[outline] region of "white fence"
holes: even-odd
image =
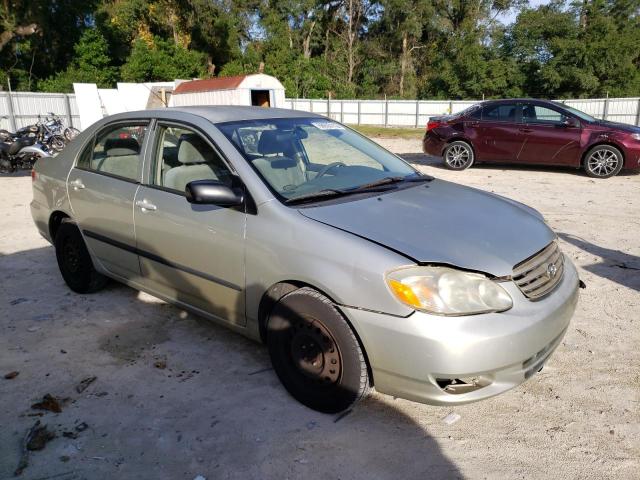
[[[66,125],[80,127],[79,114],[74,94],[48,93],[18,92],[0,92],[0,129],[6,129],[12,131],[27,125],[34,124],[37,120],[39,115],[45,115],[51,112],[61,116]]]
[[[472,105],[478,101],[459,101],[439,100],[435,101],[415,100],[338,100],[316,99],[285,99],[284,108],[306,111],[328,116],[343,123],[390,126],[423,127],[430,117],[450,113],[456,113]],[[43,115],[52,112],[61,116],[68,125],[80,127],[80,118],[75,95],[58,93],[0,92],[0,129],[7,129],[13,131],[23,126],[35,123],[39,114]],[[640,125],[640,98],[583,99],[559,100],[565,104],[576,108],[597,118],[626,123]]]
[[[343,123],[388,126],[422,127],[426,124],[430,117],[458,112],[478,102],[479,101],[451,101],[447,100],[435,101],[413,100],[339,100],[317,99],[285,99],[285,108],[316,113],[330,117]],[[640,125],[640,98],[581,99],[560,100],[560,102],[589,114],[597,118],[612,121]]]

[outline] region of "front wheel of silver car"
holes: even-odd
[[[454,141],[446,147],[443,153],[444,162],[446,167],[453,170],[463,170],[468,168],[474,163],[474,153],[471,145],[464,141]]]
[[[619,149],[609,145],[598,145],[587,152],[585,156],[584,165],[585,171],[588,176],[595,178],[608,178],[617,175],[621,170],[623,166],[623,156]]]
[[[284,386],[292,396],[305,405],[315,410],[326,413],[336,413],[346,410],[365,396],[369,389],[369,380],[368,371],[363,352],[351,328],[332,302],[325,296],[307,286],[287,294],[277,303],[270,314],[267,326],[267,342],[272,363],[275,371]]]

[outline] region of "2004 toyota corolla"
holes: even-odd
[[[388,394],[430,404],[460,404],[490,397],[515,387],[539,370],[565,334],[576,304],[579,280],[573,264],[560,252],[556,238],[539,213],[529,207],[495,195],[424,176],[396,156],[337,122],[305,112],[245,107],[193,107],[121,114],[103,119],[83,132],[56,160],[39,161],[34,169],[32,214],[40,233],[54,244],[61,275],[72,290],[83,294],[100,290],[109,277],[221,323],[252,338],[266,342],[275,371],[288,391],[306,406],[325,412],[339,412],[362,398],[371,387]]]

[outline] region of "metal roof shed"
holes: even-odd
[[[264,74],[240,75],[239,76],[221,77],[200,80],[184,81],[178,84],[174,90],[170,100],[171,106],[222,105],[238,105],[272,107],[284,107],[285,94],[283,85],[274,77]]]

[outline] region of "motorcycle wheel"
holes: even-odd
[[[48,148],[53,152],[59,152],[63,150],[66,145],[64,138],[56,135],[57,136],[52,136],[49,140],[47,144]]]
[[[73,127],[69,127],[64,130],[64,136],[67,141],[70,141],[76,137],[80,132],[79,130]]]

